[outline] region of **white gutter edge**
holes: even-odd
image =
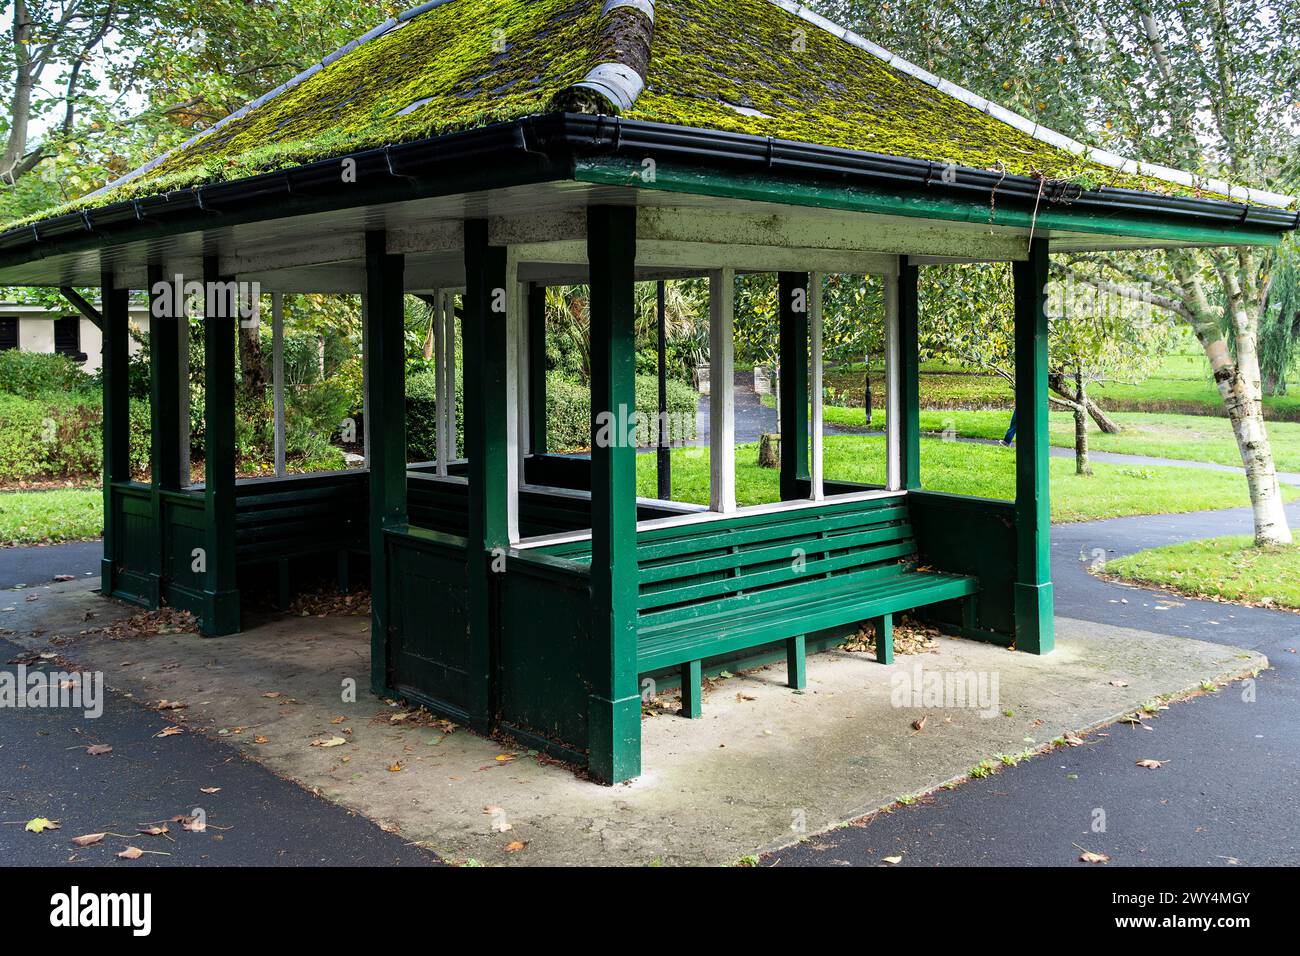
[[[944,80],[792,0],[768,0],[773,4],[815,26],[876,57],[888,65],[1009,125],[1040,141],[1085,157],[1091,161],[1123,172],[1154,178],[1174,184],[1222,194],[1250,204],[1287,209],[1298,203],[1296,197],[1253,188],[1234,185],[1222,180],[1204,178],[1185,171],[1130,159],[1084,144],[1051,130],[961,87]]]

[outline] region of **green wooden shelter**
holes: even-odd
[[[827,635],[870,619],[881,627],[880,660],[889,661],[891,616],[917,608],[954,633],[1042,655],[1054,646],[1049,554],[1046,289],[1050,253],[1187,246],[1273,244],[1298,223],[1292,198],[1136,162],[1084,146],[938,78],[787,0],[433,0],[388,21],[194,138],[89,197],[0,233],[0,283],[103,289],[105,521],[102,592],[149,607],[191,608],[209,636],[240,629],[241,588],[322,560],[368,573],[373,595],[372,689],[418,702],[483,732],[500,731],[585,766],[596,781],[617,782],[639,775],[642,680],[681,677],[684,715],[697,716],[702,667],[785,654],[792,686],[802,686],[805,653]],[[234,367],[238,297],[245,281],[268,293],[360,293],[364,301],[367,468],[344,473],[235,480]],[[920,488],[917,274],[929,264],[968,261],[1014,263],[1018,429],[1015,503],[959,497]],[[710,505],[638,499],[635,479],[633,294],[636,281],[705,276],[710,284]],[[827,481],[821,463],[821,275],[874,274],[885,279],[888,395],[887,480],[881,487]],[[737,508],[734,485],[732,309],[736,273],[779,273],[783,424],[780,503]],[[187,322],[155,320],[151,332],[151,483],[133,482],[127,466],[127,303],[130,290],[145,291],[162,307],[177,276],[204,290],[205,481],[188,482]],[[589,458],[550,454],[546,444],[544,288],[590,283],[592,448]],[[408,465],[405,449],[403,295],[414,291],[437,302],[438,460]],[[452,377],[462,369],[464,449],[456,448]]]

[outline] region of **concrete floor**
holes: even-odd
[[[113,641],[77,632],[127,611],[97,597],[84,581],[41,588],[37,602],[20,601],[0,622],[23,646],[55,649],[85,667],[105,671],[108,685],[142,700],[182,700],[187,707],[167,713],[190,730],[223,740],[267,768],[450,859],[500,864],[723,864],[824,831],[891,802],[965,776],[981,760],[1042,745],[1062,734],[1104,724],[1161,694],[1175,694],[1266,667],[1264,655],[1232,647],[1059,618],[1057,652],[1041,659],[978,643],[942,638],[933,654],[900,657],[888,668],[863,655],[837,651],[810,657],[806,693],[788,690],[782,665],[721,681],[706,695],[703,720],[687,721],[667,714],[643,721],[643,775],[631,784],[602,788],[527,753],[469,733],[391,720],[399,711],[368,694],[368,619],[352,617],[279,619],[232,637],[207,640],[186,634]],[[998,700],[986,713],[948,701],[894,707],[894,688],[916,676],[959,672],[998,683]],[[329,749],[311,744],[336,735],[347,743]],[[356,702],[345,700],[349,680],[357,686]],[[926,715],[921,733],[911,722]]]

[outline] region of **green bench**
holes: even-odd
[[[638,536],[638,669],[641,674],[680,666],[684,717],[700,716],[701,661],[785,640],[790,687],[805,687],[805,637],[810,633],[870,620],[877,624],[877,660],[892,663],[892,615],[943,601],[962,600],[964,620],[973,626],[979,585],[977,578],[919,569],[905,496],[891,496],[798,509],[732,516],[705,523],[677,524],[642,530]]]

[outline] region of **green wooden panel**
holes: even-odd
[[[783,501],[800,497],[798,481],[809,478],[809,403],[808,376],[810,343],[808,317],[809,273],[782,272],[778,274],[779,344],[780,357],[779,386],[781,418],[781,451],[780,494]]]
[[[390,604],[393,592],[388,579],[388,552],[383,543],[387,529],[404,525],[407,519],[404,373],[405,363],[404,316],[404,258],[386,253],[386,232],[375,230],[366,232],[366,294],[364,302],[368,376],[366,427],[369,432],[370,462],[368,528],[372,601],[371,654],[371,688],[378,695],[403,680],[389,646],[395,615],[404,611]]]
[[[220,275],[216,256],[207,256],[204,260],[203,272],[206,289],[204,329],[204,486],[206,521],[203,549],[206,565],[205,606],[200,618],[200,629],[205,634],[214,636],[239,632],[240,624],[240,604],[236,581],[235,532],[235,342],[238,317],[237,303],[212,292],[235,280]]]
[[[506,304],[509,300],[506,249],[489,245],[487,220],[468,220],[464,226],[466,288],[462,331],[463,349],[463,394],[465,449],[468,465],[469,608],[471,645],[470,677],[472,726],[483,733],[491,729],[495,714],[494,693],[495,662],[492,617],[493,599],[494,549],[499,556],[508,545],[507,457],[508,453],[506,386],[508,337]]]
[[[101,586],[104,594],[113,594],[116,590],[115,560],[119,545],[113,489],[115,483],[129,481],[129,406],[128,375],[129,313],[128,290],[116,288],[111,270],[104,270],[101,290],[103,323],[102,366],[103,409],[103,475],[102,480],[105,522],[101,568]]]
[[[898,348],[900,365],[898,379],[901,396],[897,406],[902,413],[900,459],[902,486],[908,490],[921,488],[920,467],[919,327],[919,268],[910,264],[908,256],[899,256],[899,279]]]
[[[1016,649],[1043,655],[1054,647],[1054,605],[1050,563],[1049,450],[1048,431],[1048,318],[1046,304],[1049,266],[1048,241],[1040,236],[1031,242],[1029,260],[1012,264],[1015,293],[1015,349],[1017,429],[1016,458],[1016,522],[1017,528]]]
[[[588,211],[588,259],[590,267],[592,546],[591,581],[593,652],[590,668],[588,768],[594,778],[609,784],[639,776],[641,705],[637,680],[636,596],[635,587],[637,569],[636,448],[620,436],[601,442],[602,421],[627,422],[635,410],[635,283],[636,207],[591,207]]]

